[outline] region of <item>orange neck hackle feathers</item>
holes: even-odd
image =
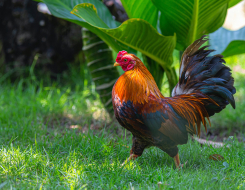
[[[148,102],[148,98],[150,94],[156,97],[157,98],[164,98],[157,86],[156,82],[151,74],[144,65],[139,58],[132,54],[125,54],[121,57],[122,59],[126,58],[132,62],[134,62],[134,66],[132,69],[128,70],[121,76],[119,78],[115,85],[114,89],[117,95],[120,99],[122,101],[131,101],[134,103],[138,103],[142,104],[146,102]]]

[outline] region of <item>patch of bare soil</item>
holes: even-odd
[[[97,131],[101,130],[103,127],[104,126],[108,124],[110,124],[105,121],[103,121],[96,119],[92,118],[86,119],[82,117],[74,117],[73,115],[67,114],[58,114],[60,115],[53,114],[55,115],[50,115],[46,116],[44,120],[44,124],[49,128],[47,129],[57,129],[61,131],[65,130],[66,129],[72,129],[70,130],[78,129],[75,131],[79,132],[84,133],[88,132],[88,130]]]
[[[207,133],[204,131],[203,130],[200,136],[200,138],[205,139],[212,140],[210,141],[222,142],[226,141],[230,136],[232,136],[238,139],[239,142],[245,142],[245,135],[244,137],[245,131],[241,131],[235,128],[231,129],[225,128],[209,128],[207,132]]]

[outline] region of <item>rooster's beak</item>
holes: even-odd
[[[115,66],[120,66],[119,63],[115,62],[114,65]]]

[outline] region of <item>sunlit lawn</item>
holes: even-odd
[[[217,148],[202,146],[195,142],[190,141],[187,145],[180,146],[180,156],[182,163],[187,162],[182,171],[176,170],[172,158],[163,152],[155,148],[147,149],[139,159],[125,167],[121,167],[121,163],[128,157],[131,144],[131,137],[118,127],[117,123],[110,120],[104,113],[98,99],[92,99],[89,90],[82,92],[77,88],[74,92],[68,87],[58,87],[54,85],[39,88],[30,81],[20,81],[16,84],[1,83],[0,90],[0,188],[7,189],[106,189],[158,189],[158,182],[162,182],[162,189],[245,189],[245,150],[244,143],[238,143],[235,138],[230,137],[225,143],[230,147]],[[244,104],[245,74],[236,72],[235,76],[237,91],[236,97],[237,105],[236,111],[229,107],[221,113],[216,115],[212,120],[214,126],[227,127],[235,127],[242,131],[244,127]],[[225,158],[221,161],[215,161],[208,159],[211,154],[219,154]],[[245,69],[242,63],[240,68]],[[232,67],[236,65],[229,63]]]

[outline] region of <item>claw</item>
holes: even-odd
[[[174,156],[174,160],[176,167],[176,168],[180,168],[180,162],[179,155],[178,152],[176,156]]]
[[[130,154],[129,158],[122,164],[121,163],[121,167],[125,165],[131,160],[134,160],[139,156],[135,154]]]
[[[183,166],[187,164],[187,160],[184,164],[180,164],[179,154],[178,153],[176,154],[178,155],[174,156],[174,161],[177,169],[178,168],[180,171],[183,167]]]

